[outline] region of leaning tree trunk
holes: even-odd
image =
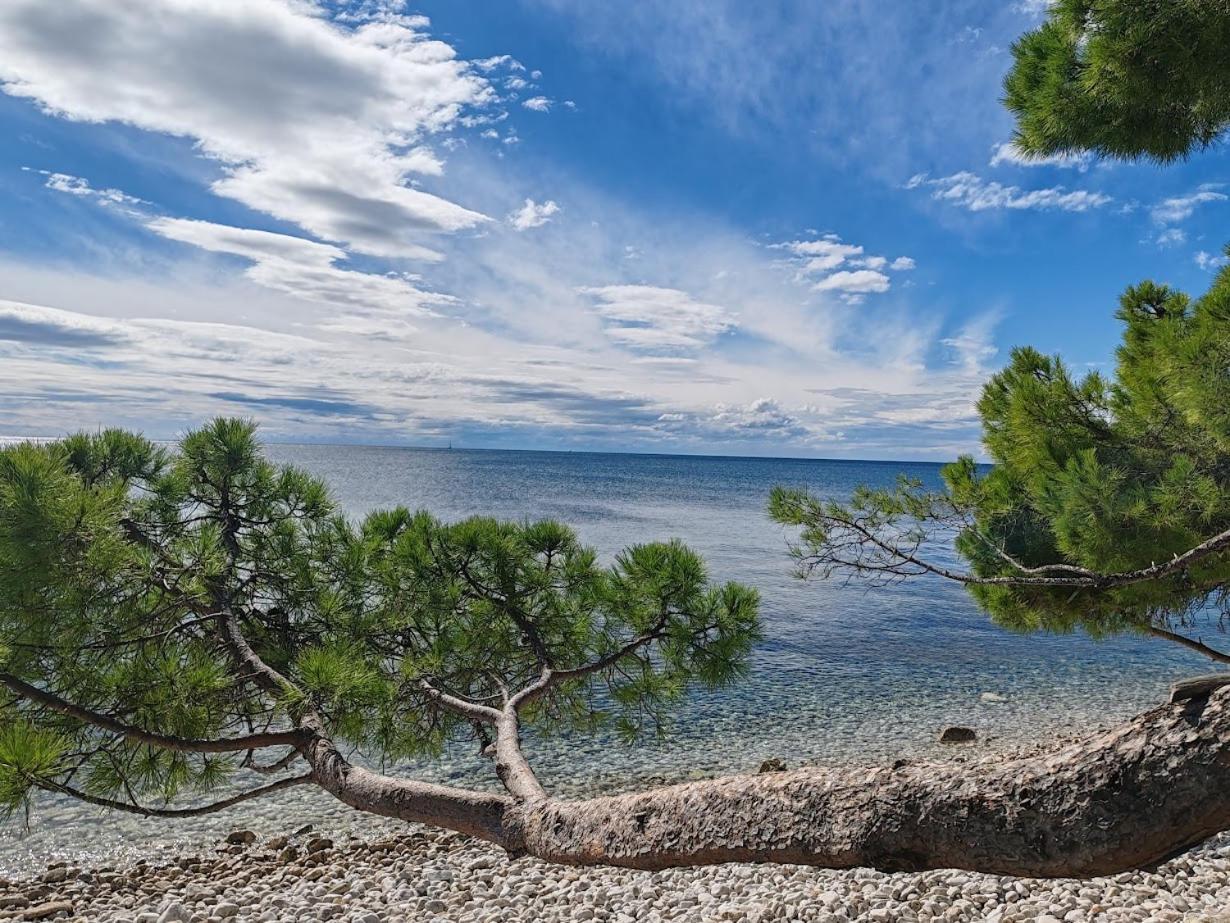
[[[868,866],[892,872],[947,867],[1031,877],[1106,875],[1155,863],[1230,826],[1230,686],[1149,711],[1112,730],[1042,756],[973,763],[900,763],[892,768],[803,770],[721,778],[630,794],[584,800],[557,800],[549,797],[485,798],[481,804],[456,802],[448,791],[361,773],[355,780],[372,803],[346,790],[346,774],[331,764],[325,786],[353,806],[386,814],[452,826],[497,842],[511,852],[571,865],[612,865],[649,869],[728,862],[782,862],[837,868]],[[435,796],[450,801],[447,811],[433,802]],[[475,816],[458,824],[468,810]]]

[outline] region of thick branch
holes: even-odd
[[[118,734],[130,740],[158,748],[183,752],[206,753],[234,752],[274,746],[298,747],[304,743],[306,737],[302,731],[296,730],[258,733],[235,738],[207,739],[186,738],[150,732],[122,722],[107,715],[81,707],[27,683],[10,674],[0,672],[0,682],[22,698],[84,722],[100,729]]]
[[[519,724],[515,705],[509,703],[496,725],[495,767],[498,778],[515,800],[522,801],[540,801],[546,799],[546,793],[533,772],[521,749],[519,734]]]

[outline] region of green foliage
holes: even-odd
[[[1230,527],[1230,270],[1222,270],[1207,293],[1196,300],[1150,281],[1126,290],[1117,315],[1125,326],[1113,381],[1095,373],[1076,379],[1060,360],[1027,348],[1013,350],[1009,365],[987,382],[978,405],[990,470],[965,457],[944,469],[945,490],[932,493],[909,481],[892,490],[859,490],[850,503],[824,503],[803,491],[777,490],[770,511],[777,520],[801,529],[797,551],[802,569],[893,579],[923,574],[937,557],[936,540],[952,540],[978,578],[1014,578],[1004,583],[973,585],[970,590],[1001,624],[1018,629],[1070,630],[1078,626],[1099,634],[1181,620],[1213,603],[1226,608],[1230,555],[1224,551],[1157,579],[1116,586],[1047,585],[1020,579],[1122,574],[1168,561]]]
[[[661,728],[671,705],[692,683],[718,685],[740,677],[758,633],[756,593],[741,586],[711,584],[701,558],[677,541],[627,547],[608,567],[565,526],[554,521],[504,522],[480,516],[451,524],[402,508],[373,512],[357,523],[339,516],[323,483],[300,470],[267,462],[249,422],[221,418],[185,436],[173,452],[122,431],[75,435],[51,444],[20,444],[0,450],[0,672],[132,727],[182,739],[217,739],[288,727],[309,705],[322,716],[333,739],[381,761],[437,751],[451,739],[476,734],[471,720],[440,705],[438,692],[492,706],[539,679],[545,663],[565,676],[526,705],[521,719],[545,732],[608,723],[629,735]],[[242,767],[242,755],[207,755],[147,745],[19,697],[0,701],[0,804],[17,807],[32,788],[67,783],[101,798],[165,802],[181,792],[211,789]],[[240,665],[219,627],[229,612],[256,654],[286,679],[271,690]]]
[[[66,739],[53,731],[41,729],[23,719],[0,724],[0,816],[7,816],[20,810],[27,804],[31,793],[41,781],[53,779],[59,770],[68,745]]]
[[[1014,66],[1005,79],[1006,105],[1018,118],[1016,142],[1024,151],[1041,156],[1087,150],[1107,157],[1170,161],[1213,143],[1230,125],[1230,3],[1215,0],[1057,0],[1041,27],[1022,36],[1013,46]]]

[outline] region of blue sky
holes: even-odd
[[[1230,192],[1219,147],[1167,168],[1079,159],[1029,165],[1010,148],[1011,119],[998,103],[1012,39],[1038,22],[1046,3],[679,0],[625,5],[573,0],[315,4],[300,0],[5,0],[0,18],[0,435],[45,435],[115,424],[169,437],[215,413],[255,417],[268,438],[440,445],[943,459],[978,449],[977,390],[1017,343],[1061,353],[1077,371],[1107,367],[1118,337],[1115,302],[1123,287],[1146,276],[1200,293],[1221,259]]]

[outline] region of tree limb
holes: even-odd
[[[36,783],[41,789],[66,795],[94,805],[149,817],[169,817],[174,818],[198,816],[218,812],[244,802],[295,786],[314,782],[311,772],[298,776],[285,778],[261,787],[249,790],[219,801],[198,807],[178,809],[146,807],[134,802],[127,802],[96,796],[69,786],[41,780]]]
[[[118,734],[128,739],[157,748],[182,752],[205,753],[234,752],[283,745],[299,748],[306,737],[301,730],[294,730],[258,733],[235,738],[205,739],[186,738],[152,732],[127,724],[107,715],[84,708],[27,683],[8,673],[0,673],[0,682],[22,698],[84,722],[100,729]]]
[[[458,715],[472,720],[490,724],[496,723],[501,718],[501,712],[497,709],[477,703],[449,694],[438,689],[427,680],[423,678],[420,682],[420,687],[427,696],[442,707]]]
[[[1105,574],[1089,572],[1072,576],[1045,576],[1027,571],[1019,575],[984,577],[967,572],[955,571],[933,564],[918,556],[915,552],[892,544],[852,517],[837,517],[824,513],[824,519],[839,527],[853,531],[863,542],[881,550],[889,558],[883,565],[875,565],[858,562],[834,561],[838,565],[855,570],[894,572],[894,562],[911,565],[924,572],[968,585],[1032,586],[1083,589],[1110,589],[1163,578],[1181,572],[1204,559],[1230,548],[1230,528],[1167,561],[1134,570]],[[1053,565],[1050,569],[1057,569],[1062,565]]]
[[[1230,664],[1230,655],[1210,647],[1199,641],[1151,624],[1146,630],[1150,635],[1172,641],[1204,655],[1215,661]]]

